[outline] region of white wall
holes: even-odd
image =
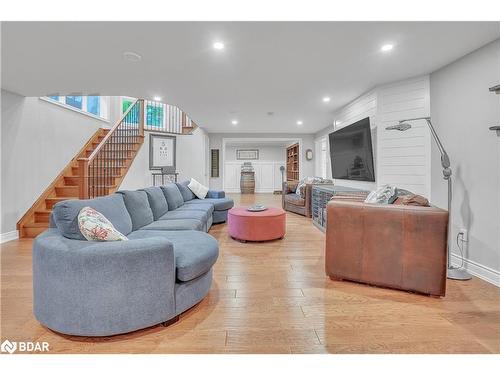
[[[222,145],[224,138],[239,138],[237,139],[246,138],[250,139],[261,138],[270,138],[293,139],[300,140],[302,145],[301,156],[302,156],[300,170],[303,177],[314,175],[314,166],[315,156],[309,162],[305,157],[305,150],[310,149],[314,150],[314,145],[313,134],[273,133],[266,134],[246,133],[209,133],[209,145],[210,149],[217,149],[221,150],[220,159],[220,173],[218,178],[210,178],[210,187],[214,189],[223,189],[223,181],[224,173]]]
[[[386,126],[396,124],[398,120],[408,118],[426,116],[430,115],[429,100],[429,77],[426,75],[378,87],[364,94],[334,113],[332,120],[332,125],[315,134],[316,141],[334,131],[340,129],[364,118],[369,116],[371,125],[375,172],[375,182],[355,181],[335,179],[336,185],[372,190],[381,185],[390,183],[426,196],[430,198],[430,136],[423,123],[415,123],[412,129],[405,132],[391,131],[384,130]],[[328,163],[328,177],[331,177],[331,167]]]
[[[500,286],[500,136],[487,129],[494,125],[500,125],[500,95],[489,92],[487,88],[500,84],[500,39],[431,74],[430,80],[431,112],[433,123],[450,158],[453,171],[454,191],[452,210],[452,247],[455,254],[459,253],[455,244],[455,237],[458,230],[463,227],[469,231],[469,242],[465,252],[467,260],[466,266],[472,272]],[[442,177],[438,151],[433,143],[432,156],[432,189],[433,203],[445,208],[447,204],[447,186]]]
[[[1,116],[2,122],[1,152],[2,156],[1,165],[2,188],[1,197],[1,233],[5,234],[16,230],[16,223],[32,205],[40,195],[95,132],[99,128],[110,124],[91,117],[33,97],[25,97],[6,91],[2,90]]]
[[[286,148],[285,146],[269,146],[247,145],[243,145],[239,146],[226,146],[224,154],[226,161],[237,161],[236,155],[236,151],[242,149],[257,149],[259,152],[259,160],[266,161],[281,161],[285,160]]]
[[[176,137],[176,167],[178,174],[178,180],[182,181],[192,177],[202,183],[207,183],[208,171],[206,171],[206,163],[208,156],[205,147],[205,139],[208,135],[203,128],[197,128],[192,135],[184,135]],[[149,132],[146,132],[144,143],[135,158],[127,174],[121,184],[120,189],[127,190],[137,189],[153,185],[151,173],[149,169]]]

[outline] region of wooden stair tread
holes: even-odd
[[[24,227],[27,228],[48,228],[48,223],[40,222],[36,222],[32,223],[28,223],[24,224]]]

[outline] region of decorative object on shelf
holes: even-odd
[[[258,160],[259,158],[259,150],[255,149],[238,149],[240,150],[236,150],[236,154],[237,160]]]
[[[296,143],[286,148],[286,181],[295,181],[299,180],[299,145],[300,144]]]
[[[247,208],[248,211],[253,212],[258,212],[262,211],[267,210],[267,207],[261,204],[255,204]]]
[[[244,162],[241,167],[240,188],[242,194],[253,194],[255,191],[255,174],[254,169],[251,162]]]
[[[425,120],[437,145],[441,155],[441,163],[443,170],[443,178],[447,181],[448,187],[448,212],[449,216],[448,227],[447,254],[447,277],[451,279],[460,280],[467,280],[471,279],[471,275],[462,267],[455,267],[451,265],[451,247],[450,243],[451,237],[451,221],[452,217],[451,214],[452,192],[452,171],[450,167],[451,163],[449,157],[444,148],[432,124],[430,117],[420,117],[418,118],[414,118],[401,120],[395,125],[386,127],[386,130],[392,130],[405,131],[411,129],[412,126],[409,122],[417,120]],[[462,255],[462,265],[463,263],[463,253]]]
[[[156,134],[150,134],[149,155],[149,166],[150,170],[160,169],[164,167],[171,167],[175,171],[176,163],[176,137],[172,136]]]
[[[313,159],[313,153],[312,149],[307,149],[305,153],[306,160],[310,161],[311,160]]]

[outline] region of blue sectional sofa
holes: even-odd
[[[233,201],[220,191],[209,191],[207,199],[197,199],[187,187],[188,181],[159,187],[151,187],[135,191],[120,191],[111,195],[88,200],[68,200],[57,203],[53,210],[50,228],[35,239],[33,246],[33,267],[34,313],[39,322],[51,329],[65,334],[85,336],[106,336],[129,332],[169,321],[196,304],[208,293],[212,279],[212,268],[218,257],[218,243],[213,237],[206,233],[212,224],[223,222],[227,219],[227,210],[233,206]],[[77,220],[79,211],[87,205],[102,213],[122,233],[128,237],[128,241],[103,242],[87,241],[79,231]]]

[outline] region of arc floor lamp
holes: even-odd
[[[415,118],[400,120],[398,124],[386,127],[386,130],[392,130],[405,131],[411,128],[413,126],[408,122],[419,120],[425,120],[437,145],[441,155],[441,163],[443,170],[443,178],[448,182],[448,207],[449,219],[448,223],[447,256],[447,277],[451,279],[460,280],[468,280],[472,277],[466,270],[461,267],[453,267],[451,264],[451,247],[450,243],[451,237],[451,213],[452,191],[452,171],[450,167],[450,160],[432,124],[430,117],[418,117],[420,118]]]

